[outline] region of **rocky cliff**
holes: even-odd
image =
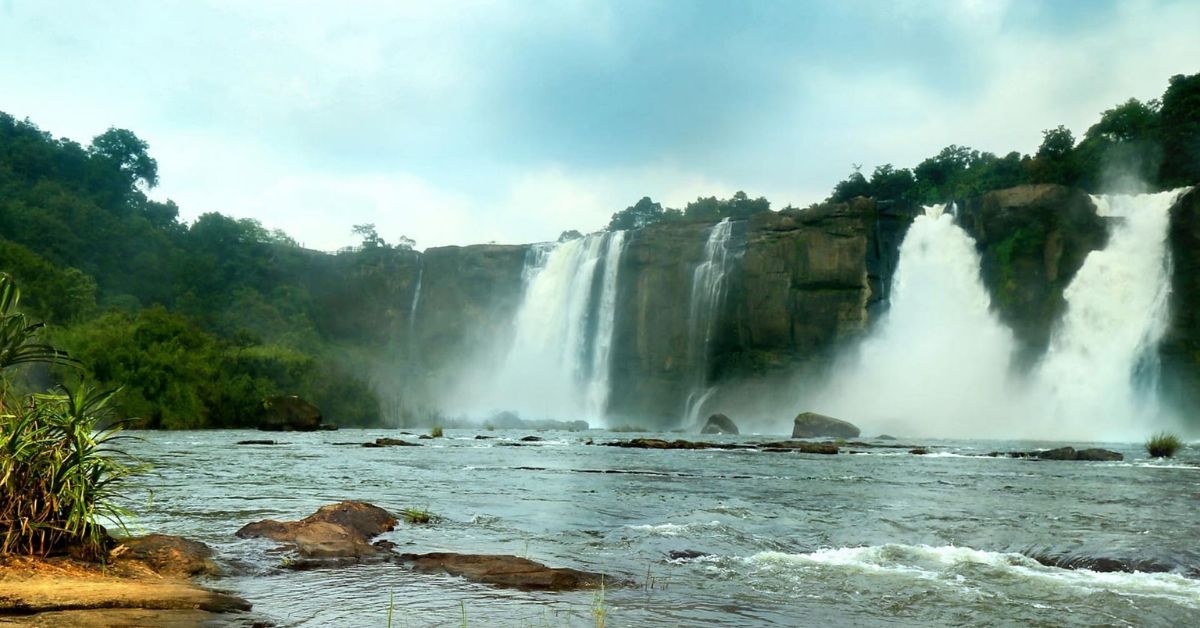
[[[1088,253],[1104,246],[1108,233],[1104,220],[1098,216],[1088,195],[1080,190],[1054,185],[1027,185],[994,192],[961,202],[960,223],[975,240],[981,255],[981,276],[992,297],[992,308],[1011,329],[1022,347],[1022,357],[1026,363],[1040,357],[1048,345],[1053,326],[1060,319],[1065,306],[1063,292],[1081,266]]]
[[[1178,201],[1172,210],[1168,241],[1172,258],[1171,312],[1170,323],[1160,346],[1163,386],[1167,401],[1177,408],[1188,418],[1200,411],[1200,189],[1193,189]]]

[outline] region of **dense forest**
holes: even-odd
[[[0,271],[10,272],[22,287],[24,311],[49,323],[54,341],[90,367],[90,376],[103,386],[121,389],[115,401],[121,412],[152,428],[232,427],[250,425],[264,397],[295,393],[315,401],[333,423],[365,426],[381,421],[381,397],[364,364],[403,345],[385,325],[370,324],[403,304],[385,302],[390,278],[398,266],[414,260],[411,240],[389,245],[368,225],[354,226],[363,244],[332,254],[303,249],[283,232],[266,230],[258,221],[207,213],[188,225],[180,220],[178,206],[149,199],[146,193],[157,184],[157,165],[146,143],[129,130],[109,129],[86,146],[45,133],[32,122],[0,113]],[[1062,183],[1094,192],[1122,187],[1133,179],[1153,190],[1200,183],[1200,74],[1173,77],[1161,100],[1130,100],[1104,112],[1079,141],[1064,127],[1047,130],[1035,155],[996,155],[951,145],[910,169],[881,165],[868,177],[857,169],[836,185],[828,201],[838,202],[859,196],[904,203],[941,202],[1025,183]],[[701,198],[681,209],[666,208],[647,197],[614,215],[608,229],[635,229],[658,221],[736,219],[771,210],[769,201],[739,192],[729,199]],[[40,378],[69,377],[65,371],[33,374]]]
[[[1081,188],[1091,193],[1170,189],[1200,183],[1200,74],[1173,76],[1162,98],[1143,102],[1133,98],[1104,111],[1078,142],[1071,130],[1061,126],[1044,131],[1041,145],[1033,156],[1012,152],[1002,157],[955,144],[947,147],[911,168],[898,168],[891,164],[877,166],[869,177],[856,168],[834,188],[828,202],[842,202],[861,195],[878,201],[929,204],[976,196],[985,192],[1024,184],[1051,183]],[[609,229],[634,228],[657,222],[695,218],[740,218],[771,207],[765,198],[750,199],[741,191],[731,199],[701,198],[681,210],[666,208],[647,197],[613,216]]]

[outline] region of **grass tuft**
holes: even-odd
[[[410,524],[429,524],[437,521],[438,517],[432,513],[428,509],[406,508],[400,512],[403,519]]]
[[[1151,457],[1173,457],[1178,450],[1183,446],[1181,439],[1175,434],[1163,431],[1155,434],[1145,442],[1145,446],[1146,450]]]
[[[443,428],[440,426],[434,426],[430,431],[430,436],[433,438],[443,438]]]

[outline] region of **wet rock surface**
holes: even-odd
[[[824,437],[839,438],[856,438],[860,436],[861,430],[849,422],[812,412],[805,412],[796,416],[793,422],[792,438],[820,438]]]
[[[316,431],[322,428],[322,415],[320,409],[311,403],[294,395],[272,397],[263,401],[258,411],[257,422],[258,429],[262,431]]]
[[[1028,451],[991,452],[985,455],[992,457],[1004,457],[1026,459],[1066,461],[1120,461],[1124,459],[1124,454],[1100,448],[1089,448],[1077,450],[1069,446],[1046,450]]]
[[[727,415],[717,413],[709,417],[706,423],[701,430],[701,434],[719,434],[738,435],[739,431],[737,426]]]
[[[525,558],[508,555],[486,555],[437,552],[424,554],[401,554],[396,558],[416,571],[435,573],[444,573],[465,578],[470,581],[502,587],[524,590],[567,591],[599,587],[602,583],[608,586],[619,584],[601,574],[566,568],[554,568]]]
[[[377,558],[384,550],[370,543],[371,539],[394,528],[397,522],[396,518],[383,509],[368,503],[355,501],[344,501],[339,503],[321,507],[313,514],[299,521],[287,521],[265,520],[246,525],[234,533],[240,538],[265,538],[290,544],[301,558],[341,562]]]
[[[144,536],[122,539],[110,554],[119,561],[137,561],[144,564],[160,575],[175,577],[189,577],[199,575],[219,576],[219,569],[213,560],[214,552],[210,547],[203,543],[176,536],[157,534],[152,534]]]

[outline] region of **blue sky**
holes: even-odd
[[[593,230],[645,194],[677,207],[700,195],[728,195],[739,189],[769,197],[776,207],[817,202],[855,165],[912,165],[951,142],[997,152],[1035,150],[1042,130],[1064,123],[1080,135],[1102,110],[1131,97],[1159,97],[1171,74],[1200,72],[1200,3],[1187,1],[1035,2],[1031,0],[762,1],[352,2],[244,2],[0,0],[0,109],[83,143],[109,126],[127,127],[149,142],[161,169],[156,197],[175,199],[188,219],[210,210],[258,219],[314,248],[331,249],[355,242],[350,225],[372,221],[387,240],[406,234],[422,247],[492,241],[522,242],[552,239],[565,229]]]

